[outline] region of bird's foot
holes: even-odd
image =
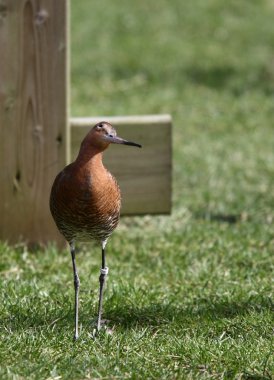
[[[107,319],[102,319],[100,323],[100,326],[98,326],[98,321],[96,321],[96,327],[94,327],[92,333],[92,337],[94,337],[98,336],[99,333],[104,333],[108,335],[112,335],[114,331],[114,328],[109,326],[109,324],[111,321]]]

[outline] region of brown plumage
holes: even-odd
[[[105,264],[105,247],[107,240],[118,224],[119,220],[121,201],[120,189],[114,177],[107,171],[102,162],[102,155],[104,150],[112,143],[129,145],[141,147],[139,144],[127,141],[118,137],[115,130],[112,125],[106,122],[100,122],[94,126],[84,139],[81,145],[78,156],[74,162],[64,168],[57,176],[53,184],[50,199],[50,208],[52,215],[59,230],[70,244],[74,275],[75,295],[75,339],[78,339],[78,298],[80,281],[77,272],[75,260],[75,241],[84,241],[95,240],[101,243],[102,247],[102,266],[100,278],[99,308],[97,325],[97,329],[100,329],[101,322],[102,300],[103,291],[105,280],[108,270]]]

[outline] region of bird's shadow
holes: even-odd
[[[138,307],[138,305],[133,305],[127,306],[126,304],[110,305],[106,301],[104,316],[109,322],[110,327],[116,326],[123,329],[129,329],[148,326],[152,327],[166,325],[173,321],[183,322],[184,326],[193,325],[193,322],[201,323],[208,320],[233,319],[239,316],[244,316],[252,311],[259,313],[265,310],[273,310],[273,304],[269,298],[249,299],[237,302],[206,298],[196,299],[194,304],[189,303],[184,307],[173,304],[165,305],[161,302],[155,303],[145,307]],[[19,331],[31,329],[46,330],[52,331],[53,326],[55,331],[68,330],[69,326],[73,327],[74,314],[72,307],[66,307],[65,311],[61,304],[59,309],[55,309],[48,312],[37,311],[34,315],[31,311],[27,312],[18,310],[11,315],[1,318],[0,322],[5,331]],[[81,308],[80,313],[80,321],[85,328],[90,328],[96,314],[95,310],[88,311]]]
[[[146,307],[131,306],[127,308],[126,306],[118,306],[113,309],[109,309],[106,316],[110,321],[110,323],[126,329],[130,329],[139,326],[158,326],[167,324],[173,321],[177,321],[181,322],[185,325],[191,324],[196,321],[201,322],[209,320],[214,320],[227,319],[231,320],[239,316],[244,316],[251,312],[251,311],[259,313],[263,310],[269,310],[273,309],[273,304],[270,299],[267,298],[239,301],[240,302],[232,301],[213,300],[209,298],[207,299],[195,300],[195,304],[189,304],[184,307],[174,305],[164,305],[161,303],[154,303]]]

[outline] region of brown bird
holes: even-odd
[[[121,204],[121,196],[119,187],[115,179],[104,166],[102,162],[102,153],[111,143],[128,145],[141,147],[141,145],[123,139],[118,136],[113,126],[106,122],[100,122],[93,127],[82,142],[78,156],[75,161],[64,168],[57,176],[53,184],[50,197],[50,209],[54,220],[58,228],[70,245],[70,249],[72,260],[74,278],[75,298],[75,331],[74,338],[78,339],[78,318],[79,290],[80,282],[77,270],[75,258],[75,241],[84,241],[95,240],[101,244],[102,250],[102,263],[99,280],[100,285],[99,290],[99,301],[97,325],[97,331],[100,330],[101,324],[103,293],[106,277],[108,273],[108,267],[106,266],[105,249],[108,239],[118,224],[119,220]]]

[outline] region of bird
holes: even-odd
[[[91,128],[83,140],[77,157],[75,161],[66,166],[56,177],[53,183],[50,195],[50,211],[58,229],[69,244],[72,263],[75,295],[74,300],[74,340],[78,339],[79,294],[80,282],[76,264],[76,242],[95,240],[101,245],[101,266],[99,280],[99,301],[96,328],[97,333],[101,329],[102,315],[103,295],[108,268],[106,264],[106,246],[109,238],[119,223],[121,204],[121,191],[115,178],[105,167],[102,160],[104,151],[112,144],[117,144],[133,146],[141,148],[140,144],[126,140],[118,136],[114,127],[106,121],[101,121]]]

